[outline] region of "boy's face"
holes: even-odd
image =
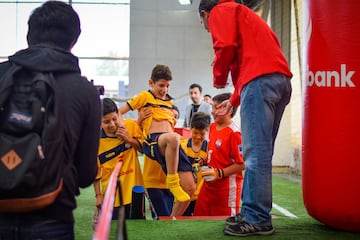
[[[115,133],[117,129],[119,122],[119,117],[117,113],[116,112],[112,112],[103,116],[102,119],[101,126],[107,136],[115,136]]]
[[[170,84],[170,80],[162,79],[157,80],[159,81],[154,82],[154,81],[150,79],[149,82],[149,84],[152,90],[152,92],[155,96],[156,97],[162,99],[166,99],[169,90]]]
[[[208,131],[207,129],[201,129],[191,128],[191,137],[194,145],[195,144],[202,144],[202,143],[206,138]]]
[[[232,111],[230,111],[224,115],[218,115],[217,112],[221,110],[226,106],[224,106],[221,108],[217,107],[219,106],[221,102],[215,101],[213,101],[212,109],[211,113],[214,119],[214,123],[215,122],[218,124],[222,123],[229,118],[231,118],[231,115]]]

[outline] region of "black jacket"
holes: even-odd
[[[63,189],[55,203],[46,208],[36,212],[24,214],[31,219],[56,219],[62,221],[71,223],[74,221],[73,216],[73,210],[76,206],[75,196],[79,194],[79,187],[84,188],[92,184],[95,178],[97,171],[97,161],[96,163],[99,139],[99,132],[101,117],[101,111],[99,94],[95,87],[88,81],[80,75],[80,69],[78,63],[78,58],[69,52],[58,48],[45,45],[35,45],[18,52],[14,55],[9,57],[9,61],[0,63],[0,77],[6,72],[10,65],[11,61],[33,70],[40,71],[48,71],[53,72],[55,79],[59,82],[58,91],[62,91],[64,98],[62,102],[66,113],[65,120],[64,138],[65,144],[64,151],[72,164],[67,172],[65,172]]]

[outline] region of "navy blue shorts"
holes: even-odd
[[[146,138],[142,146],[142,150],[144,154],[153,160],[157,161],[162,167],[163,171],[167,173],[165,157],[161,155],[158,146],[158,141],[157,141],[159,137],[162,133],[152,133],[154,134],[150,134],[148,138]],[[192,171],[192,165],[190,161],[184,151],[180,146],[179,148],[179,156],[178,171]]]

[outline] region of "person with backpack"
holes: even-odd
[[[85,78],[81,76],[77,57],[72,54],[71,50],[80,35],[80,20],[78,15],[70,5],[60,1],[48,1],[33,11],[28,20],[28,31],[27,36],[28,48],[21,50],[10,56],[8,61],[0,63],[0,183],[0,239],[74,239],[74,220],[73,211],[76,207],[76,196],[80,194],[79,188],[84,188],[89,186],[94,182],[97,171],[97,153],[99,142],[99,133],[101,121],[101,108],[100,97],[95,87]],[[56,186],[54,191],[47,194],[46,189],[42,195],[42,191],[50,185]],[[3,176],[9,172],[15,173],[10,179]],[[36,145],[36,151],[29,149],[34,141]],[[17,105],[16,100],[25,101],[25,105]],[[19,204],[19,198],[25,199],[24,204]],[[36,191],[31,186],[40,184]],[[47,199],[48,195],[53,195],[53,199]],[[14,203],[6,208],[4,206],[9,203]],[[43,115],[38,113],[36,109],[40,109]],[[17,140],[22,138],[26,144]],[[30,104],[39,103],[40,107]],[[23,94],[28,97],[18,98]],[[10,146],[6,150],[3,146]],[[11,186],[13,182],[20,182]],[[45,165],[36,165],[41,162]],[[22,163],[28,163],[27,167]],[[22,155],[23,151],[27,153]]]

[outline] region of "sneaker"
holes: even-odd
[[[228,235],[236,236],[240,236],[261,235],[270,235],[274,233],[275,229],[271,226],[257,226],[253,224],[244,221],[241,222],[235,225],[229,225],[224,228],[224,233]]]
[[[242,220],[243,217],[240,213],[234,216],[228,217],[225,221],[227,225],[235,225],[239,224]]]

